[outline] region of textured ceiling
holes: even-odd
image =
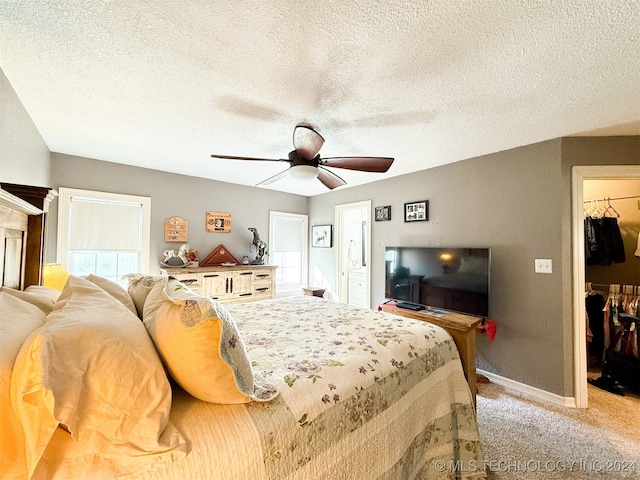
[[[350,186],[377,180],[383,175],[399,175],[544,140],[591,131],[603,134],[640,134],[640,0],[466,0],[309,1],[295,0],[154,1],[146,0],[0,0],[0,65],[51,151],[250,185],[280,172],[287,164],[214,160],[211,153],[285,159],[291,148],[294,124],[313,124],[327,140],[320,153],[324,156],[360,155],[391,156],[396,159],[388,174],[361,173],[334,169]],[[265,188],[312,196],[328,190],[318,182],[296,182],[287,176]]]

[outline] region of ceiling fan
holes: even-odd
[[[318,178],[329,190],[347,184],[344,180],[325,167],[340,168],[351,170],[382,173],[389,169],[395,159],[388,157],[336,157],[320,158],[319,152],[324,142],[324,138],[311,127],[304,125],[298,125],[294,128],[293,139],[294,150],[288,154],[288,159],[273,159],[222,155],[212,154],[213,158],[237,160],[266,161],[289,162],[289,168],[257,184],[258,185],[268,185],[282,178],[288,174],[296,180],[309,180]]]

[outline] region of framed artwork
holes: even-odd
[[[391,206],[382,206],[378,207],[375,207],[375,221],[384,221],[391,220]]]
[[[428,219],[428,200],[423,200],[425,201],[408,202],[404,204],[404,222],[427,221]]]
[[[206,232],[231,233],[231,216],[229,213],[217,212],[206,212]]]
[[[317,225],[312,227],[312,247],[331,248],[332,246],[332,225]]]

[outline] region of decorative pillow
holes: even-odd
[[[253,371],[238,329],[229,312],[219,303],[209,298],[198,296],[175,279],[164,277],[163,281],[156,283],[145,301],[143,320],[171,376],[188,392],[195,397],[208,402],[223,404],[238,404],[253,401],[269,401],[278,395],[278,388]]]
[[[24,342],[30,334],[43,325],[45,321],[45,314],[39,308],[12,295],[0,291],[0,436],[0,478],[26,478],[27,472],[27,465],[24,450],[24,435],[18,419],[15,415],[11,406],[10,393],[10,381],[16,358]]]
[[[0,287],[0,292],[3,292],[27,302],[37,307],[46,314],[50,313],[53,307],[55,300],[49,295],[40,290],[23,291],[6,287]],[[41,287],[44,289],[48,289],[48,287]]]
[[[141,274],[127,274],[122,277],[128,280],[128,293],[133,301],[139,318],[142,320],[145,301],[151,290],[155,284],[163,279],[164,275],[152,276]]]
[[[116,282],[97,275],[92,274],[82,277],[90,281],[98,286],[118,300],[133,313],[137,315],[137,309],[131,297],[126,289]]]
[[[167,457],[178,458],[185,455],[185,442],[168,420],[171,403],[171,389],[156,351],[144,327],[135,315],[113,297],[96,285],[84,279],[70,276],[52,312],[47,316],[46,323],[25,342],[16,360],[11,383],[11,399],[14,410],[24,429],[30,476],[58,425],[66,429],[79,448],[75,450],[60,450],[61,457],[49,460],[60,464],[78,462],[79,449],[92,464],[108,463],[115,477],[143,469],[156,461],[165,461]]]

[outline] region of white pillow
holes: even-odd
[[[38,294],[44,297],[49,299],[54,302],[59,298],[60,292],[59,290],[47,286],[41,285],[31,285],[24,289],[25,292]]]
[[[255,401],[269,401],[278,395],[278,388],[253,371],[240,334],[232,317],[223,305],[209,298],[197,295],[178,281],[165,276],[163,280],[155,284],[145,302],[143,320],[171,376],[189,393],[195,397],[208,402],[223,404],[235,404]]]
[[[133,313],[137,314],[136,307],[131,297],[126,289],[118,283],[106,278],[93,274],[82,277],[90,281],[100,287],[119,301]]]
[[[41,291],[25,291],[14,289],[7,287],[0,287],[0,291],[25,301],[39,308],[43,313],[48,314],[52,310],[55,300],[49,295],[45,294]],[[48,289],[48,287],[44,287],[42,288]]]
[[[46,315],[37,307],[14,296],[0,292],[0,453],[0,478],[26,478],[27,472],[27,463],[24,450],[24,435],[19,421],[12,410],[10,391],[10,381],[16,358],[24,342],[28,336],[44,324]]]
[[[120,302],[93,283],[71,275],[45,324],[25,342],[16,360],[11,383],[12,405],[24,428],[30,475],[33,471],[49,441],[59,424],[66,429],[92,463],[108,463],[115,476],[128,474],[147,467],[153,462],[185,456],[185,441],[168,421],[171,404],[171,389],[154,346],[140,320]],[[61,458],[48,458],[55,463],[73,462],[77,452],[67,458],[67,450],[60,450]]]

